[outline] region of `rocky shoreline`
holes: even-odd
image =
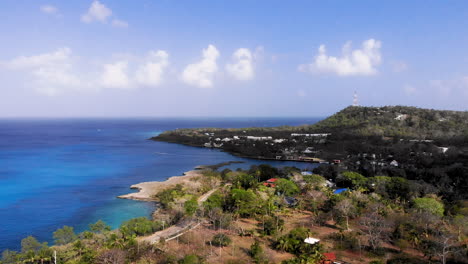
[[[157,201],[152,197],[162,190],[169,188],[178,184],[194,183],[192,179],[199,176],[202,176],[201,170],[199,169],[189,171],[185,172],[182,176],[175,176],[171,177],[164,181],[158,181],[144,182],[133,185],[129,188],[138,190],[138,192],[117,196],[118,198],[125,199],[129,199],[143,201]]]
[[[156,181],[144,182],[136,184],[130,186],[130,189],[137,189],[138,192],[131,193],[123,195],[117,196],[117,198],[126,199],[136,200],[141,201],[157,201],[153,198],[154,195],[163,190],[178,184],[186,185],[184,184],[194,185],[199,184],[192,179],[203,175],[201,171],[208,169],[214,170],[219,168],[225,166],[236,163],[243,163],[239,161],[230,161],[212,165],[202,165],[196,166],[194,170],[184,172],[182,176],[173,176],[164,181]]]

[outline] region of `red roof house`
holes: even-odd
[[[335,253],[323,253],[324,258],[322,262],[322,264],[333,264],[336,259],[336,257]]]
[[[273,184],[279,179],[275,178],[272,178],[263,183],[263,185],[269,187],[273,187],[273,188],[277,185]]]

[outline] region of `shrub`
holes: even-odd
[[[313,175],[304,175],[303,178],[305,182],[312,185],[313,186],[319,186],[323,185],[326,181],[325,178],[320,175],[316,174],[311,174]]]
[[[427,212],[433,215],[435,215],[441,217],[444,215],[444,207],[443,203],[433,198],[426,197],[424,198],[418,198],[414,199],[414,203],[413,207],[419,212]]]
[[[158,200],[162,207],[166,209],[171,208],[172,204],[177,197],[182,197],[185,193],[183,189],[182,185],[178,184],[172,188],[166,189],[159,192],[154,196]]]
[[[359,249],[359,245],[358,234],[355,232],[340,232],[338,233],[332,233],[329,237],[335,241],[336,241],[335,245],[337,249],[344,250],[357,250]]]
[[[261,232],[265,235],[273,235],[282,230],[284,226],[284,220],[281,218],[277,216],[273,217],[265,217],[263,221],[258,224],[260,228],[262,228]]]
[[[124,236],[131,236],[135,235],[138,236],[145,235],[161,230],[162,226],[162,224],[158,222],[154,222],[144,217],[139,217],[141,218],[137,218],[131,219],[125,222],[120,226],[120,230]]]
[[[204,208],[207,210],[212,210],[215,208],[222,208],[223,206],[223,198],[222,194],[218,191],[217,191],[211,195],[203,204]]]
[[[190,254],[186,256],[177,262],[180,264],[201,264],[202,262],[201,258],[198,256],[194,254]]]
[[[388,260],[387,259],[387,264],[423,264],[427,263],[426,261],[415,258],[414,257],[406,256],[402,255],[404,256],[397,256]]]
[[[252,258],[253,258],[255,264],[267,262],[265,260],[265,257],[263,249],[258,241],[257,240],[251,245],[249,253]]]
[[[294,228],[289,234],[282,236],[278,239],[274,245],[275,248],[281,250],[294,254],[298,256],[305,257],[312,256],[319,255],[322,249],[320,244],[311,245],[311,244],[304,243],[305,238],[309,237],[310,230],[306,228]]]
[[[217,234],[212,238],[211,243],[216,246],[223,247],[228,246],[232,241],[227,235],[223,234]]]
[[[194,198],[192,198],[192,199],[185,202],[184,205],[184,210],[187,215],[192,216],[196,211],[198,207],[198,203],[196,199]]]

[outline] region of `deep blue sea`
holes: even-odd
[[[129,185],[145,181],[162,181],[169,177],[179,175],[199,165],[214,164],[227,161],[242,161],[246,163],[230,165],[231,168],[241,167],[245,168],[253,164],[269,163],[278,166],[296,166],[304,168],[312,164],[292,162],[260,161],[236,157],[217,150],[191,147],[147,140],[148,138],[164,131],[179,128],[212,127],[252,127],[311,124],[321,118],[229,118],[161,119],[12,119],[0,120],[0,251],[8,248],[18,250],[22,238],[32,235],[42,241],[52,242],[52,232],[64,225],[73,226],[77,232],[85,230],[89,224],[101,219],[116,229],[123,221],[136,217],[145,216],[149,217],[155,205],[151,203],[119,199],[115,196],[131,192]]]

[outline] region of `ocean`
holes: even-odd
[[[267,163],[276,166],[294,166],[306,168],[314,165],[296,162],[261,161],[237,157],[218,150],[192,147],[148,140],[148,138],[164,131],[179,128],[214,127],[230,128],[312,124],[321,118],[179,118],[163,118],[150,119],[0,119],[0,251],[7,249],[19,250],[21,239],[31,235],[42,241],[52,242],[52,232],[65,225],[74,227],[77,232],[85,231],[89,224],[101,219],[116,229],[122,222],[135,217],[149,216],[155,208],[153,203],[119,199],[115,196],[135,191],[128,189],[130,185],[146,181],[162,181],[169,177],[179,175],[199,165],[215,164],[228,161],[242,161],[246,163],[229,165],[233,169],[239,167],[246,168],[253,164]]]

